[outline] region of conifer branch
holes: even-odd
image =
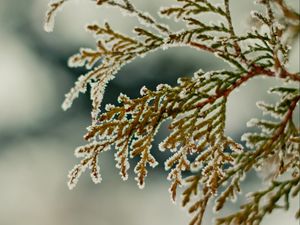
[[[138,158],[134,170],[139,188],[144,188],[149,166],[154,168],[158,163],[153,155],[152,143],[161,124],[168,120],[170,133],[159,145],[160,151],[168,151],[172,154],[165,162],[165,168],[168,173],[167,179],[171,182],[169,190],[172,201],[176,201],[178,188],[183,188],[182,205],[192,214],[191,225],[201,225],[209,202],[215,197],[215,210],[220,212],[229,200],[234,201],[241,190],[240,185],[246,174],[253,169],[261,170],[271,165],[273,169],[264,174],[266,181],[270,181],[265,191],[256,190],[238,212],[216,220],[216,224],[259,224],[268,213],[280,208],[289,209],[289,200],[298,196],[300,189],[300,130],[293,117],[300,101],[299,88],[281,86],[270,89],[270,93],[277,93],[281,99],[274,105],[263,103],[258,104],[265,114],[270,114],[274,120],[251,120],[247,125],[261,127],[261,133],[250,133],[242,136],[247,145],[247,149],[232,139],[225,133],[227,101],[232,92],[255,77],[264,76],[273,79],[278,78],[284,83],[290,82],[299,86],[300,72],[289,72],[287,64],[290,59],[290,45],[293,45],[300,33],[300,18],[298,13],[288,7],[284,0],[262,0],[258,1],[264,11],[255,11],[251,13],[254,27],[241,35],[237,34],[233,25],[230,0],[224,0],[223,4],[217,5],[208,0],[177,0],[178,5],[161,8],[160,15],[169,18],[183,21],[186,27],[180,31],[173,31],[150,15],[137,9],[129,0],[91,0],[99,6],[106,5],[116,7],[139,20],[140,26],[133,29],[135,36],[129,36],[116,31],[107,22],[103,25],[91,24],[86,27],[97,39],[95,49],[83,48],[69,60],[69,67],[86,67],[89,71],[79,77],[75,85],[66,96],[63,108],[68,109],[80,92],[84,92],[91,85],[92,113],[92,123],[84,137],[88,143],[76,149],[75,155],[83,159],[69,173],[69,187],[74,188],[81,174],[89,167],[93,182],[98,183],[102,180],[98,164],[101,153],[112,149],[116,150],[115,157],[122,179],[127,180],[130,158]],[[178,79],[178,84],[172,87],[166,84],[157,85],[156,90],[150,90],[145,87],[141,88],[141,97],[132,99],[121,93],[118,99],[118,105],[106,105],[105,112],[99,113],[105,87],[124,65],[155,50],[179,46],[186,46],[213,54],[231,65],[231,69],[205,72],[199,70],[190,77],[182,77]],[[68,0],[51,1],[46,17],[45,29],[51,32],[55,14]],[[208,23],[202,20],[198,15],[211,14],[221,21]],[[278,205],[282,198],[285,202],[283,206]],[[156,32],[150,31],[148,27],[154,28]],[[299,219],[300,211],[295,215]]]

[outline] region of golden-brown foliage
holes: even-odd
[[[253,12],[251,22],[254,27],[244,34],[237,35],[232,23],[229,0],[224,0],[222,4],[217,5],[208,0],[177,0],[178,5],[160,9],[160,15],[181,20],[187,25],[183,31],[173,31],[165,25],[157,22],[150,14],[139,11],[129,0],[94,0],[95,4],[117,7],[140,20],[141,26],[134,29],[135,37],[130,37],[115,31],[107,22],[103,26],[96,24],[88,25],[87,30],[97,37],[96,49],[82,49],[68,61],[70,66],[84,66],[90,71],[81,76],[67,95],[62,107],[67,110],[80,92],[85,92],[89,84],[91,86],[92,112],[92,124],[84,137],[89,143],[76,149],[75,155],[84,159],[69,173],[69,187],[74,188],[82,172],[88,167],[91,171],[91,177],[96,184],[101,181],[100,169],[98,165],[99,154],[112,148],[116,150],[115,156],[121,177],[125,180],[128,176],[129,158],[139,158],[135,167],[136,179],[139,187],[143,188],[149,167],[155,167],[157,162],[152,153],[152,141],[161,124],[167,119],[171,121],[169,127],[170,133],[159,146],[161,151],[168,151],[172,153],[171,157],[165,161],[165,168],[169,173],[171,199],[175,202],[178,188],[183,186],[182,204],[193,215],[190,224],[201,224],[209,201],[215,198],[215,210],[220,211],[228,200],[235,200],[240,190],[240,183],[251,169],[260,169],[272,165],[265,179],[270,181],[266,189],[261,191],[254,190],[249,199],[238,212],[216,219],[217,225],[246,224],[260,224],[265,215],[278,208],[289,209],[289,201],[298,195],[300,190],[300,131],[293,118],[300,99],[300,89],[286,86],[272,88],[269,92],[279,94],[280,99],[274,106],[263,103],[257,104],[264,112],[271,115],[274,120],[251,120],[248,125],[262,128],[261,132],[245,134],[243,138],[247,144],[246,149],[225,134],[227,100],[233,91],[257,76],[266,76],[299,85],[300,75],[288,71],[287,65],[290,47],[298,37],[300,28],[300,19],[299,14],[287,6],[284,0],[258,0],[263,10]],[[121,93],[118,106],[106,105],[106,112],[100,113],[100,107],[105,86],[115,75],[121,67],[138,57],[142,57],[153,50],[170,48],[176,46],[186,46],[211,53],[233,66],[231,70],[223,70],[206,72],[198,71],[191,77],[180,77],[177,86],[159,85],[155,91],[148,90],[145,86],[141,90],[141,97],[132,99]],[[46,30],[51,30],[55,13],[67,0],[51,2],[46,17]],[[213,14],[220,23],[207,23],[198,16],[207,13]],[[284,206],[279,205],[283,198]]]

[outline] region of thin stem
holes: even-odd
[[[291,73],[286,70],[287,69],[282,68],[282,71],[281,71],[278,76],[281,78],[286,79],[286,78],[291,80],[299,82],[300,80],[300,74],[298,73]],[[217,49],[213,48],[210,47],[193,41],[188,44],[191,46],[199,49],[210,53],[223,53],[223,52]],[[254,70],[256,70],[264,75],[270,76],[273,77],[277,76],[276,73],[277,72],[274,72],[269,69],[264,68],[255,64],[251,66],[257,69]]]
[[[250,79],[256,76],[263,75],[273,77],[275,76],[275,73],[270,70],[265,69],[261,67],[255,66],[253,66],[253,69],[248,72],[245,76],[243,76],[234,83],[227,89],[218,93],[206,99],[202,102],[198,103],[196,107],[200,107],[201,108],[205,106],[207,104],[211,104],[221,97],[228,97],[231,92],[237,88]]]
[[[279,7],[283,13],[285,17],[289,18],[290,19],[295,20],[299,22],[300,22],[300,14],[296,12],[289,8],[283,0],[275,0],[275,1],[279,6]]]
[[[229,172],[227,176],[221,180],[220,181],[219,185],[220,185],[225,182],[231,177],[235,174],[243,169],[243,172],[246,172],[252,168],[252,166],[258,159],[260,157],[264,154],[265,155],[269,153],[269,151],[265,151],[281,136],[279,135],[283,134],[286,127],[289,121],[292,119],[293,113],[300,99],[300,95],[299,95],[292,101],[288,110],[285,116],[280,125],[274,132],[272,138],[268,141],[259,149],[251,156],[252,155],[247,154],[247,161],[241,164],[235,169]]]
[[[246,58],[242,55],[241,54],[241,49],[238,42],[237,43],[237,38],[234,30],[232,21],[231,14],[229,7],[229,0],[224,0],[225,8],[226,12],[226,16],[225,16],[228,22],[229,29],[230,35],[233,41],[233,45],[237,56],[241,56],[244,61],[245,59]]]
[[[110,0],[108,1],[104,1],[102,2],[112,6],[117,6],[130,13],[137,16],[140,19],[148,25],[151,26],[161,33],[167,35],[168,35],[171,33],[166,25],[158,23],[154,18],[149,15],[142,12],[136,9],[136,7],[128,0],[122,0],[124,4],[125,5],[115,2],[114,0]],[[91,0],[94,1],[98,1],[96,0]]]

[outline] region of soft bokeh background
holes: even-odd
[[[54,33],[44,33],[43,28],[43,20],[48,0],[0,0],[0,225],[117,225],[121,224],[132,225],[180,225],[187,224],[189,217],[186,212],[170,202],[168,191],[168,183],[162,164],[150,172],[144,191],[138,190],[132,175],[128,182],[122,182],[114,165],[113,152],[102,154],[101,164],[103,183],[99,185],[92,184],[87,173],[82,176],[75,190],[69,191],[66,184],[67,173],[77,161],[73,155],[74,148],[83,143],[82,136],[90,122],[90,103],[88,95],[80,97],[68,112],[63,112],[60,107],[64,96],[81,71],[68,69],[66,65],[67,58],[81,47],[91,47],[95,44],[92,36],[84,31],[85,24],[89,22],[108,20],[119,30],[128,33],[136,23],[134,17],[125,18],[116,10],[95,8],[94,4],[84,1],[70,2],[58,16]],[[132,97],[137,96],[143,84],[153,89],[157,83],[167,83],[174,84],[179,76],[188,75],[199,68],[206,70],[222,68],[224,64],[210,55],[185,48],[157,52],[135,61],[120,71],[116,79],[112,81],[106,91],[104,103],[115,102],[119,93],[123,92]],[[275,99],[265,94],[269,86],[280,82],[266,79],[253,80],[239,91],[234,93],[229,103],[227,132],[237,140],[246,129],[245,122],[261,113],[255,108],[255,101],[262,99],[270,101]],[[234,24],[241,33],[247,25],[249,11],[253,9],[252,0],[243,1],[233,0]],[[300,204],[295,199],[289,212],[278,211],[267,217],[263,224],[268,225],[295,225],[299,223],[292,217]],[[136,5],[140,8],[154,13],[160,5],[174,4],[173,0],[135,0]],[[256,174],[247,176],[244,186],[244,192],[249,191],[261,184]],[[290,66],[294,70],[299,70],[299,42],[292,50],[293,59]],[[212,215],[209,209],[205,224],[211,225]],[[236,208],[238,204],[232,204],[225,210],[228,212]],[[157,138],[155,146],[162,138],[165,132],[161,132]],[[181,24],[169,22],[176,29],[180,29]],[[162,162],[168,155],[157,153]],[[299,1],[290,1],[295,7],[299,9]]]

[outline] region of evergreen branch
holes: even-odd
[[[128,0],[92,0],[98,5],[106,4],[113,7],[117,7],[129,14],[137,17],[142,27],[134,28],[135,37],[131,37],[116,31],[107,23],[102,26],[93,23],[86,28],[97,38],[96,49],[83,48],[69,60],[69,66],[78,67],[86,67],[89,71],[81,76],[67,95],[62,108],[67,109],[80,92],[85,92],[89,84],[91,86],[92,112],[92,124],[89,128],[85,138],[89,143],[76,149],[75,155],[82,159],[69,174],[69,187],[74,188],[80,175],[86,168],[90,168],[92,180],[98,184],[101,180],[100,167],[98,166],[100,153],[109,150],[112,146],[116,150],[115,157],[122,179],[126,180],[128,176],[129,158],[139,158],[135,167],[136,179],[140,189],[144,186],[149,166],[155,167],[157,162],[152,153],[152,144],[154,137],[160,126],[165,120],[170,119],[170,133],[159,146],[161,151],[171,151],[171,157],[165,161],[165,168],[169,173],[171,199],[175,202],[178,188],[183,186],[182,205],[188,208],[193,217],[190,224],[201,225],[209,200],[216,196],[215,210],[220,211],[228,200],[235,200],[240,190],[240,184],[246,174],[253,168],[262,170],[266,167],[271,168],[264,174],[265,180],[271,180],[271,184],[264,190],[254,192],[250,201],[241,206],[241,210],[226,217],[217,219],[217,224],[259,224],[265,216],[276,208],[289,208],[289,200],[299,194],[300,188],[299,176],[300,172],[300,132],[293,120],[293,115],[300,98],[299,89],[284,86],[271,89],[269,93],[277,93],[282,98],[274,105],[262,103],[257,105],[275,119],[274,121],[252,119],[247,125],[261,128],[261,132],[244,135],[249,151],[243,151],[243,147],[225,134],[227,100],[232,92],[255,77],[262,76],[273,78],[280,78],[282,82],[292,81],[297,84],[300,80],[300,74],[288,71],[287,64],[289,57],[289,45],[293,43],[300,31],[299,14],[288,7],[283,0],[267,0],[259,1],[265,12],[253,12],[252,17],[257,23],[253,30],[239,36],[234,29],[229,0],[224,0],[223,5],[217,5],[208,0],[177,0],[179,5],[161,9],[161,15],[169,17],[173,16],[185,22],[187,28],[179,32],[171,32],[167,26],[158,22],[150,15],[140,11]],[[178,80],[178,86],[158,85],[154,92],[143,87],[139,98],[131,99],[121,93],[119,97],[119,106],[107,105],[106,111],[100,114],[100,106],[105,86],[125,64],[154,50],[180,46],[190,47],[213,54],[233,66],[233,70],[223,70],[207,72],[197,71],[193,77],[183,77]],[[54,22],[55,13],[69,0],[51,1],[46,17],[45,29],[50,31]],[[197,16],[209,13],[221,19],[221,23],[207,23]],[[283,174],[291,176],[287,181],[280,179]],[[282,207],[278,203],[283,197],[286,204]],[[154,33],[143,26],[154,28],[159,34]],[[268,199],[268,203],[263,203],[263,199]],[[268,29],[262,31],[263,26]],[[220,188],[225,184],[225,189]]]
[[[107,4],[111,6],[115,6],[119,7],[129,13],[136,16],[142,21],[142,23],[153,27],[159,31],[161,33],[167,35],[170,33],[169,29],[166,25],[156,22],[154,18],[150,15],[147,13],[142,12],[136,9],[135,7],[130,1],[126,0],[122,0],[123,4],[118,3],[114,0],[96,0],[96,1],[98,5]]]
[[[54,19],[56,14],[58,10],[62,9],[63,5],[69,0],[55,0],[57,1],[53,1],[49,2],[48,9],[48,11],[46,13],[44,25],[44,30],[47,32],[51,32],[53,31],[54,23]]]
[[[296,106],[300,99],[300,96],[296,96],[290,103],[284,116],[282,121],[277,125],[270,138],[266,138],[263,143],[264,144],[260,144],[260,140],[256,140],[259,145],[258,144],[258,149],[255,150],[241,155],[238,157],[238,161],[236,165],[236,166],[229,170],[226,177],[220,181],[220,184],[224,183],[234,175],[239,173],[242,171],[244,173],[251,169],[254,164],[258,163],[262,158],[263,161],[265,156],[266,157],[273,151],[277,149],[272,148],[273,144],[279,140],[280,140],[280,136],[286,137],[284,136],[290,137],[285,131],[287,126],[292,120],[293,113],[296,107]],[[295,152],[293,153],[299,154],[299,152],[292,151]],[[299,133],[295,135],[298,136],[300,135]],[[296,145],[294,148],[297,149]],[[298,148],[299,150],[299,145]]]
[[[273,210],[282,208],[288,210],[289,208],[289,199],[291,194],[294,198],[300,191],[296,189],[300,186],[300,178],[299,176],[290,180],[282,181],[272,181],[271,185],[266,189],[262,191],[256,192],[250,195],[250,201],[247,203],[241,206],[241,210],[231,215],[221,218],[217,219],[216,225],[223,225],[245,224],[260,224],[265,215],[269,213],[270,214]],[[278,201],[279,202],[283,197],[285,201],[284,206],[279,205]]]
[[[163,7],[160,11],[161,15],[164,15],[169,17],[173,15],[178,19],[181,18],[192,15],[198,15],[202,13],[214,13],[219,15],[223,17],[226,16],[226,12],[220,6],[216,6],[205,0],[198,1],[192,0],[176,0],[179,2],[184,3],[181,5],[164,8]]]

